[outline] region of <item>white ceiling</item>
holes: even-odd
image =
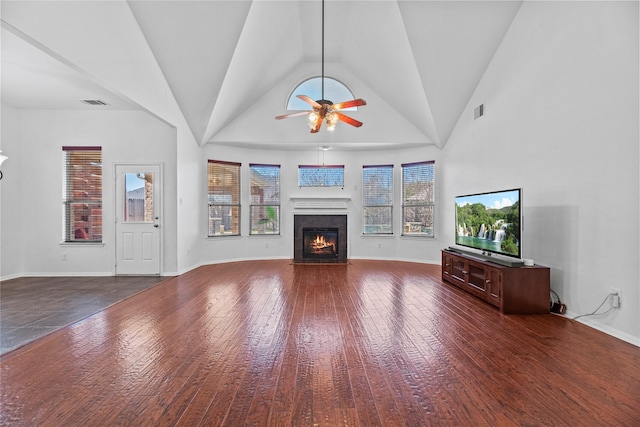
[[[321,74],[321,0],[189,1],[139,0],[130,1],[28,2],[2,0],[2,102],[23,109],[102,109],[147,111],[179,127],[169,112],[172,108],[140,95],[140,85],[122,83],[148,72],[145,91],[163,93],[163,102],[170,102],[199,144],[210,143],[268,148],[294,148],[302,142],[320,140],[345,149],[363,149],[433,145],[443,147],[518,10],[522,1],[327,0],[325,6],[325,74],[345,83],[357,97],[366,99],[368,105],[348,114],[365,124],[359,129],[340,122],[335,132],[311,135],[304,116],[277,121],[273,117],[287,112],[285,106],[289,93],[302,80]],[[109,106],[92,107],[80,102],[85,99],[102,99]],[[144,51],[132,53],[137,45],[143,45]]]

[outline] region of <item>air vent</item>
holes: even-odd
[[[108,105],[107,103],[101,100],[82,100],[82,102],[88,104],[88,105],[99,106]]]
[[[474,119],[478,119],[480,117],[484,115],[484,104],[480,104],[479,106],[474,109]]]

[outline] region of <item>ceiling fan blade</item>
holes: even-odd
[[[296,95],[298,98],[306,102],[311,105],[315,108],[321,108],[321,105],[311,98],[305,95]]]
[[[355,127],[361,127],[363,123],[350,117],[338,112],[333,113],[337,115],[338,119]]]
[[[331,109],[335,111],[336,110],[366,105],[366,101],[362,99],[356,99],[348,101],[347,101],[336,104],[331,105]]]
[[[281,115],[275,117],[275,119],[279,120],[287,118],[300,116],[309,114],[312,111],[301,111],[297,112]]]

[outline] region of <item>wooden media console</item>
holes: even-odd
[[[550,312],[550,268],[537,265],[524,267],[508,267],[468,255],[445,249],[442,253],[442,280],[458,287],[499,308],[502,314],[541,314]]]

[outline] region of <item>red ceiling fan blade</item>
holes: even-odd
[[[338,112],[333,113],[337,115],[338,119],[355,127],[361,127],[363,123],[350,117]]]
[[[321,108],[321,105],[317,102],[311,98],[305,95],[296,95],[298,98],[306,102],[315,108]]]
[[[297,112],[281,115],[275,117],[275,119],[279,120],[287,118],[300,116],[309,114],[311,111],[301,111]]]
[[[331,109],[335,111],[336,110],[366,105],[366,101],[362,99],[356,99],[348,101],[347,101],[336,104],[331,105]]]

